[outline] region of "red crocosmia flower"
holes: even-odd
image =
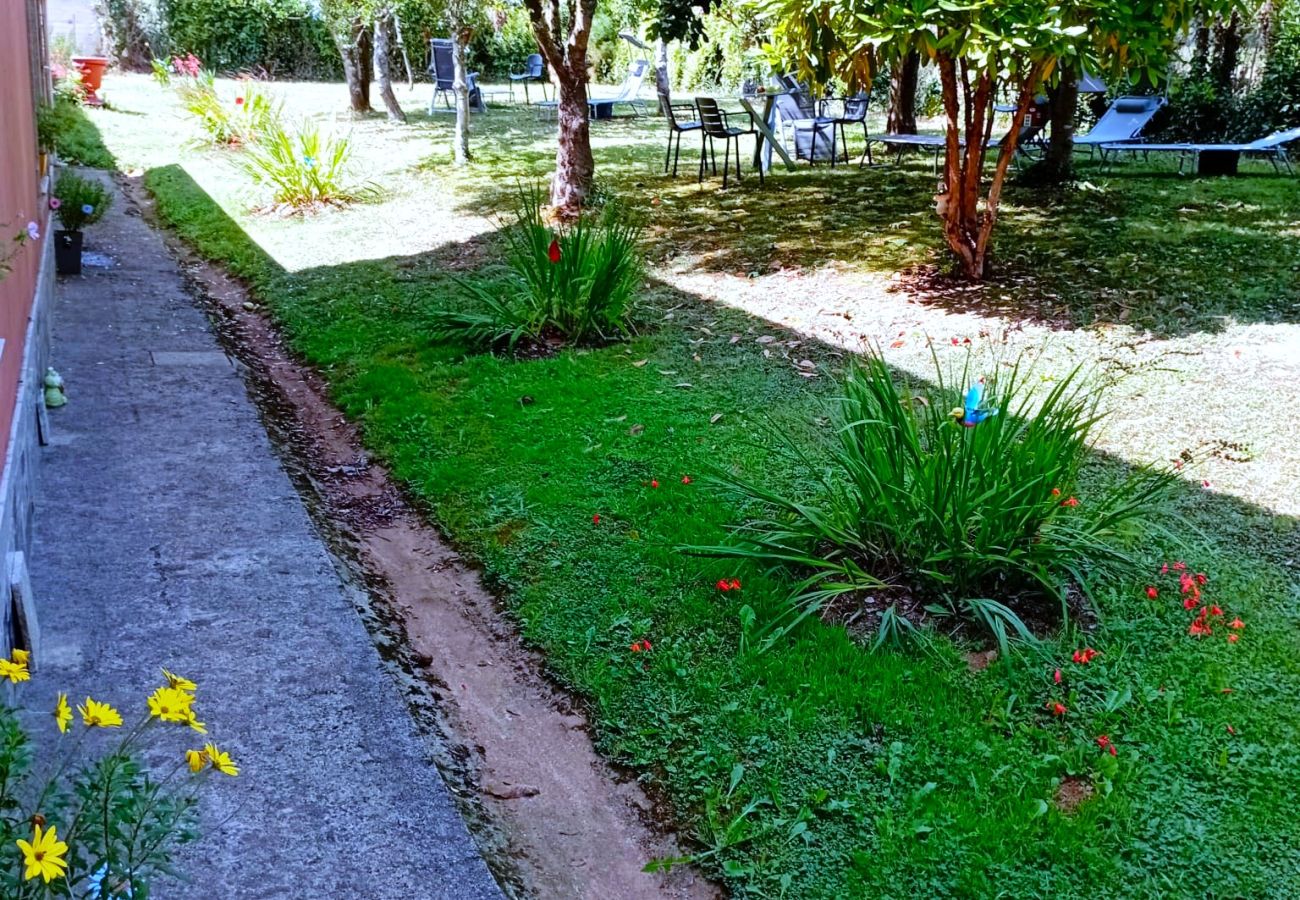
[[[1223,612],[1221,608],[1216,605],[1210,607],[1210,615],[1217,616],[1222,616]]]
[[[1086,647],[1081,650],[1075,650],[1072,658],[1075,663],[1080,664],[1088,664],[1098,655],[1098,651],[1090,647]]]
[[[720,579],[716,584],[717,589],[724,592],[730,591],[731,587],[728,581],[724,579]]]
[[[558,264],[561,259],[561,249],[557,238],[553,238],[548,248],[547,253],[549,259],[552,264]]]
[[[1160,574],[1168,574],[1170,569],[1169,565],[1166,563],[1161,566]]]
[[[1062,507],[1073,508],[1078,506],[1080,501],[1075,497],[1072,496],[1060,502]]]
[[[1051,488],[1051,494],[1054,498],[1060,496],[1061,492],[1059,488]]]
[[[1045,704],[1045,708],[1055,716],[1059,716],[1063,715],[1068,711],[1067,707],[1059,702],[1049,701]]]
[[[1245,623],[1238,617],[1229,623],[1229,627],[1235,629],[1239,630],[1245,628]]]
[[[1054,672],[1053,679],[1056,684],[1060,684],[1062,680],[1062,673],[1061,669],[1057,668]]]
[[[692,483],[692,478],[688,475],[684,475],[681,480],[681,483],[688,485]]]
[[[653,489],[657,489],[659,486],[659,482],[655,479],[650,480],[650,487]]]
[[[648,651],[652,650],[652,644],[648,639],[642,640],[643,650]]]
[[[631,644],[630,647],[631,652],[641,652],[642,648],[640,640]]]
[[[1198,572],[1195,576],[1196,582],[1200,585],[1204,585],[1208,582],[1208,577],[1203,573]]]
[[[958,346],[960,342],[958,338],[956,337],[952,337],[951,340],[951,344],[954,346]]]
[[[1199,604],[1199,600],[1193,596],[1189,596],[1183,601],[1184,608],[1190,610],[1196,608]]]
[[[593,524],[599,525],[601,521],[601,518],[599,514],[594,514],[592,520]]]
[[[1208,489],[1212,486],[1208,480],[1203,480],[1202,483],[1202,487],[1206,489]]]
[[[1231,734],[1235,736],[1236,732],[1232,725],[1228,724],[1226,726],[1227,731]]]
[[[1117,756],[1117,751],[1114,744],[1106,734],[1097,736],[1096,741],[1097,745],[1102,749],[1107,751],[1113,756]]]
[[[243,105],[245,99],[241,96],[235,98],[235,105],[240,106],[238,105]]]
[[[1200,637],[1201,636],[1207,636],[1213,633],[1211,628],[1199,616],[1198,619],[1194,620],[1189,627],[1189,635]]]
[[[1156,599],[1159,593],[1158,589],[1154,586],[1147,586],[1146,590],[1146,594],[1149,599]]]
[[[1228,643],[1237,643],[1240,637],[1240,634],[1235,632],[1228,634],[1227,639]]]
[[[1174,571],[1183,572],[1186,568],[1186,564],[1181,561],[1177,561],[1173,566]]]
[[[729,584],[729,588],[732,590],[741,590],[741,583],[739,579],[732,578]]]

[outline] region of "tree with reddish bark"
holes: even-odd
[[[556,83],[558,127],[559,131],[555,173],[551,184],[550,201],[557,214],[563,217],[574,217],[580,212],[590,193],[594,176],[594,162],[590,140],[588,93],[587,51],[597,0],[566,0],[562,11],[561,0],[524,0],[536,41]]]
[[[1232,8],[1237,0],[1013,0],[967,4],[943,0],[774,0],[774,44],[783,57],[800,61],[801,74],[820,82],[833,73],[848,80],[851,90],[871,70],[877,53],[898,61],[911,52],[935,65],[939,72],[945,121],[945,159],[935,203],[946,240],[966,278],[979,281],[987,272],[989,246],[1009,165],[1016,151],[1017,138],[1036,93],[1064,67],[1108,74],[1117,82],[1129,71],[1163,69],[1195,17]],[[992,103],[999,87],[1010,87],[1017,102],[1007,137],[998,146],[991,175],[986,175],[986,151],[994,130]]]

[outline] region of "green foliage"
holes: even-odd
[[[989,383],[986,406],[1003,411],[965,428],[948,413],[956,403],[959,417],[962,395],[947,388],[936,359],[936,385],[931,388],[908,383],[897,390],[882,359],[873,354],[849,372],[834,418],[834,439],[824,453],[808,455],[791,443],[792,459],[816,491],[784,492],[771,488],[765,479],[722,475],[722,483],[744,502],[758,505],[765,513],[738,529],[736,543],[711,552],[758,561],[799,577],[791,600],[803,617],[834,599],[901,588],[915,605],[930,604],[986,627],[1005,644],[1008,627],[1028,637],[1011,606],[1048,597],[1060,604],[1063,613],[1070,586],[1084,587],[1097,567],[1118,564],[1132,571],[1137,565],[1120,541],[1157,522],[1176,482],[1174,473],[1141,470],[1114,488],[1079,500],[1073,496],[1098,414],[1099,394],[1085,386],[1075,370],[1042,393],[1028,387],[1029,376],[1018,364]]]
[[[113,168],[115,163],[113,156],[105,146],[96,127],[88,118],[84,109],[78,104],[61,101],[40,107],[37,116],[37,131],[38,143],[42,151],[55,153],[64,163],[102,168]]]
[[[504,343],[513,348],[522,338],[575,344],[629,335],[636,294],[643,282],[644,270],[637,243],[642,224],[613,202],[598,214],[584,214],[572,225],[555,231],[542,220],[542,192],[535,188],[521,191],[515,222],[505,229],[511,276],[502,287],[485,287],[473,282],[463,282],[474,306],[467,310],[444,310],[436,318],[433,334],[437,340],[462,339],[485,345]]]
[[[240,82],[235,96],[227,100],[218,93],[212,73],[204,70],[194,77],[175,75],[170,80],[183,107],[201,128],[207,141],[218,146],[242,146],[255,143],[278,123],[280,106],[253,81]]]
[[[485,15],[487,21],[475,29],[467,50],[467,64],[471,70],[479,71],[484,78],[503,79],[510,73],[522,71],[526,57],[538,51],[527,13],[522,6],[509,5],[488,10]]]
[[[112,204],[113,194],[97,180],[89,179],[66,170],[60,174],[55,184],[53,195],[58,204],[55,213],[64,230],[77,231],[100,220]]]
[[[1288,0],[1276,5],[1263,74],[1257,87],[1239,103],[1234,120],[1233,136],[1245,140],[1253,140],[1272,132],[1300,125],[1300,0]]]
[[[254,181],[271,189],[274,203],[300,212],[324,205],[340,205],[372,197],[375,192],[372,186],[355,184],[348,180],[346,171],[351,153],[350,138],[334,136],[322,131],[315,123],[306,120],[296,131],[290,132],[277,120],[267,125],[256,143],[249,146],[237,164]]]

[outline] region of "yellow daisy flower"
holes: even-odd
[[[77,709],[86,725],[90,727],[118,727],[122,725],[123,721],[120,714],[110,704],[98,702],[88,697],[84,705],[78,705]]]
[[[16,683],[30,680],[30,674],[27,668],[26,662],[16,662],[6,659],[0,659],[0,678],[8,678],[11,683]]]
[[[192,716],[191,707],[193,700],[192,696],[180,690],[169,687],[159,687],[147,699],[150,715],[166,722],[187,723]]]
[[[184,723],[198,733],[206,735],[207,731],[204,723],[198,721],[192,709],[187,710],[187,717]]]
[[[194,693],[197,689],[197,685],[193,681],[173,673],[164,668],[161,670],[169,688]]]
[[[188,766],[191,772],[196,773],[201,772],[207,762],[208,758],[205,751],[191,749],[186,751],[185,758]]]
[[[73,718],[72,711],[68,703],[66,693],[59,692],[57,701],[56,708],[53,714],[60,732],[65,734]]]
[[[63,857],[68,849],[67,843],[57,840],[56,826],[50,826],[48,830],[43,832],[41,825],[35,824],[32,842],[19,839],[15,842],[23,854],[25,865],[24,878],[28,880],[40,875],[48,885],[51,880],[64,876],[67,864]]]
[[[28,666],[30,659],[30,655],[29,651],[22,649],[14,649],[12,652],[12,661],[20,665]]]
[[[233,777],[239,775],[239,769],[233,762],[228,754],[219,750],[213,743],[207,743],[204,748],[213,768],[222,773]]]

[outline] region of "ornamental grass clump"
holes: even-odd
[[[645,275],[638,244],[642,223],[612,201],[597,212],[586,212],[569,225],[552,227],[544,220],[542,193],[537,187],[521,190],[513,221],[503,227],[510,272],[504,282],[488,286],[472,282],[461,282],[469,301],[469,308],[439,311],[434,317],[434,340],[462,340],[481,345],[504,345],[512,349],[522,340],[549,345],[603,342],[630,335],[636,296]]]
[[[249,146],[238,162],[239,168],[255,182],[270,189],[274,206],[298,212],[329,205],[338,206],[375,197],[378,192],[373,185],[351,181],[346,175],[352,147],[349,138],[330,135],[311,122],[304,122],[296,131],[290,132],[277,121],[267,126],[258,142]]]
[[[257,142],[280,117],[280,104],[258,87],[257,83],[246,79],[237,82],[234,95],[224,97],[218,92],[214,73],[201,68],[199,60],[190,53],[185,57],[174,57],[170,67],[158,60],[152,60],[153,76],[161,86],[173,89],[183,108],[198,125],[205,136],[201,142],[221,147],[239,147]]]
[[[936,385],[895,384],[883,360],[873,353],[851,368],[833,416],[834,429],[821,453],[786,440],[790,460],[807,476],[803,491],[778,491],[753,478],[719,476],[726,487],[760,514],[737,529],[734,542],[706,552],[758,561],[798,579],[791,596],[795,622],[834,601],[878,615],[877,645],[910,632],[925,619],[944,619],[989,630],[1005,650],[1009,637],[1033,641],[1025,613],[1039,621],[1068,615],[1068,598],[1076,588],[1086,593],[1093,577],[1102,571],[1139,568],[1129,549],[1131,538],[1160,525],[1178,478],[1174,471],[1140,467],[1116,483],[1082,489],[1078,481],[1100,413],[1098,392],[1087,385],[1077,369],[1048,386],[1034,387],[1019,362],[985,384],[963,371],[962,383],[975,389],[959,393],[947,384],[936,359]]]
[[[176,848],[196,839],[198,793],[211,777],[237,776],[240,770],[231,755],[206,738],[198,749],[180,735],[207,735],[206,726],[196,717],[196,683],[163,669],[161,684],[140,704],[140,711],[129,723],[112,703],[88,697],[78,704],[59,692],[44,726],[28,727],[29,715],[0,706],[0,896],[10,900],[55,896],[145,898],[157,876],[169,873]],[[29,653],[19,649],[0,661],[0,678],[18,686],[31,680]],[[158,778],[138,758],[145,746],[173,757],[169,772]],[[122,735],[106,748],[100,735]],[[80,754],[86,748],[105,748],[103,752]]]

